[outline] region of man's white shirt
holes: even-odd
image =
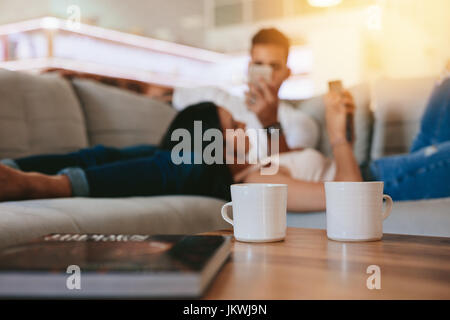
[[[251,111],[248,108],[243,97],[232,95],[222,89],[215,87],[207,87],[185,88],[177,87],[174,91],[172,103],[175,109],[181,110],[191,105],[208,101],[225,108],[232,114],[233,118],[246,124],[247,128],[259,129],[263,128],[257,116]],[[305,148],[315,148],[319,139],[319,126],[310,116],[286,103],[280,101],[278,112],[278,117],[284,132],[285,139],[287,144],[290,149]],[[252,149],[257,146],[254,140],[249,136]],[[267,146],[259,145],[258,148],[259,152],[266,150]]]

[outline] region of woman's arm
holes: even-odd
[[[336,173],[334,181],[363,181],[360,170],[359,166],[354,156],[353,151],[352,145],[345,141],[343,141],[333,145],[333,153],[336,165]]]
[[[288,185],[288,200],[287,207],[288,211],[300,212],[321,211],[325,210],[325,191],[323,182],[312,182],[300,180],[292,178],[289,171],[282,167],[279,167],[278,173],[274,175],[261,175],[260,170],[254,171],[245,177],[244,182],[249,183],[276,183]],[[336,163],[336,175],[334,181],[362,181],[360,170],[353,153],[352,146],[344,140],[344,141],[333,146],[333,151]]]
[[[336,165],[336,170],[335,181],[363,181],[359,166],[353,153],[353,149],[352,147],[355,136],[353,132],[351,143],[346,140],[346,116],[348,112],[354,113],[355,106],[351,94],[347,91],[341,94],[333,92],[328,93],[325,97],[324,101],[326,108],[326,115],[325,113],[328,134]]]
[[[261,175],[258,170],[249,174],[243,181],[247,183],[267,183],[288,184],[288,192],[287,211],[300,212],[321,211],[325,210],[325,197],[324,186],[322,182],[309,182],[295,179],[291,177],[288,171],[280,167],[279,172],[274,175]]]
[[[361,173],[357,162],[354,156],[352,146],[346,139],[346,113],[354,111],[354,104],[351,96],[347,91],[342,95],[330,93],[325,97],[327,130],[332,147],[336,165],[336,173],[334,181],[362,181]],[[259,170],[250,173],[244,180],[244,182],[251,183],[280,183],[288,185],[288,199],[287,210],[297,212],[320,211],[325,210],[325,192],[323,182],[309,182],[295,179],[291,177],[289,172],[281,167],[276,175],[261,175]]]

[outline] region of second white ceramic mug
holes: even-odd
[[[393,202],[390,196],[383,194],[384,182],[325,182],[326,204],[327,234],[329,239],[341,241],[370,241],[381,240],[383,233],[382,229],[384,220],[388,217],[392,208]],[[383,199],[386,199],[386,207],[383,212]]]
[[[232,201],[223,206],[221,212],[223,219],[234,226],[234,235],[237,240],[247,242],[266,242],[279,241],[284,239],[286,235],[287,190],[287,185],[283,184],[268,184],[247,183],[230,185]],[[233,212],[233,220],[228,215],[227,208],[232,206]]]

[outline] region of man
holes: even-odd
[[[273,128],[280,129],[279,152],[283,152],[316,146],[319,136],[319,129],[315,121],[305,114],[289,105],[280,101],[278,95],[280,88],[285,80],[291,75],[291,71],[287,65],[290,45],[288,38],[281,32],[273,28],[263,29],[256,33],[252,39],[250,54],[251,59],[248,65],[268,65],[272,70],[271,81],[266,81],[261,78],[254,84],[250,84],[244,98],[231,95],[221,89],[212,87],[186,88],[174,88],[172,103],[176,109],[180,110],[190,105],[205,101],[210,101],[229,110],[235,119],[245,123],[247,128],[258,129],[265,128],[269,130]],[[267,145],[259,144],[258,149],[259,154],[267,154]],[[149,92],[150,97],[167,99],[167,91],[160,97]],[[256,147],[256,142],[252,141],[251,147]]]

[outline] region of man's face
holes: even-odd
[[[290,70],[287,66],[287,55],[284,48],[280,46],[272,44],[256,44],[251,51],[251,59],[250,64],[263,65],[269,65],[272,69],[272,84],[278,91],[284,81],[290,76]]]

